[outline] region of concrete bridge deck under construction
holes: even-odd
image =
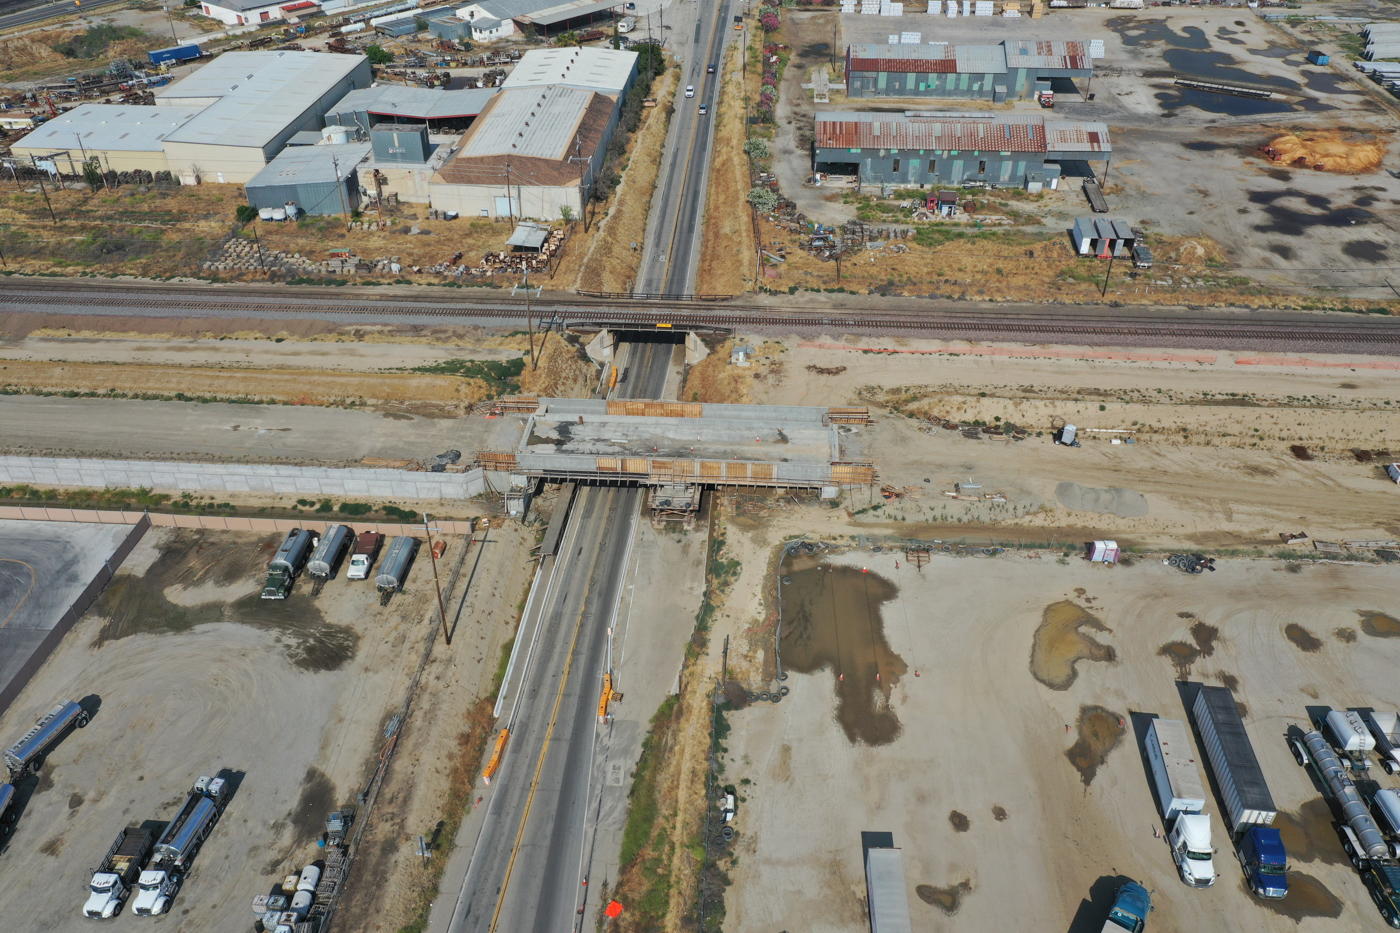
[[[628,481],[648,485],[676,484],[799,487],[866,485],[877,479],[874,464],[861,456],[861,427],[870,422],[867,409],[687,403],[666,401],[541,398],[527,414],[528,401],[518,408],[524,425],[514,445],[479,450],[475,457],[480,467],[525,476],[555,479]]]

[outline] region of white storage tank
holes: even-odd
[[[349,128],[344,126],[334,125],[324,127],[321,134],[323,143],[335,145],[343,145],[349,143]]]

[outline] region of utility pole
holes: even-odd
[[[43,170],[38,170],[38,182],[51,218],[52,223],[56,224],[57,222],[47,191],[42,179]]]
[[[338,163],[338,158],[332,153],[332,158],[334,179],[340,198],[342,205],[343,214],[348,229],[350,221],[350,214],[346,200],[344,186],[339,176]]]
[[[512,194],[510,176],[510,163],[508,158],[505,163],[508,214],[511,224],[514,225]]]
[[[259,261],[260,267],[265,274],[267,271],[261,250],[257,226],[254,223],[253,230],[255,239],[255,243]]]
[[[440,613],[441,626],[446,644],[450,646],[451,642],[445,616],[445,610],[437,566],[437,558],[431,534],[432,528],[430,518],[425,511],[424,516],[425,526],[437,595]]]
[[[173,40],[177,46],[179,42],[175,29],[173,22],[173,15],[170,10],[168,3],[164,8],[167,13],[168,20],[170,25]]]
[[[1110,252],[1108,269],[1107,269],[1104,282],[1101,291],[1101,298],[1106,296],[1106,291],[1111,273],[1115,256],[1113,252]]]

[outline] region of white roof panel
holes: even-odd
[[[163,107],[97,104],[83,104],[48,121],[12,145],[13,148],[63,150],[86,148],[97,150],[161,152],[164,139],[200,113],[199,107]]]
[[[557,160],[563,158],[574,141],[576,131],[593,97],[593,92],[567,87],[502,89],[491,108],[479,118],[461,154],[464,158],[517,155]]]
[[[626,86],[637,66],[638,53],[615,49],[567,47],[527,51],[501,87],[505,90],[525,87],[560,86],[584,88],[615,96]]]

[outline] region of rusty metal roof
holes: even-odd
[[[945,150],[1042,153],[1047,151],[1044,121],[1037,117],[987,118],[970,114],[922,117],[868,112],[830,112],[817,115],[816,144],[819,148],[853,149],[858,148]]]
[[[1063,151],[1078,151],[1111,152],[1112,148],[1108,129],[1106,123],[1057,120],[1046,120],[1044,126],[1046,151],[1051,153]]]
[[[1087,42],[1078,40],[1039,40],[1018,39],[1003,41],[1007,68],[1029,68],[1087,70],[1092,68]]]
[[[920,74],[957,73],[1001,74],[1006,72],[1005,56],[1001,45],[957,45],[940,42],[924,45],[904,45],[854,44],[849,47],[850,71],[857,72],[914,73]]]

